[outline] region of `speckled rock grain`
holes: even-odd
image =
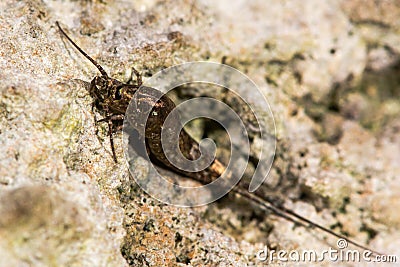
[[[131,66],[138,68],[145,78],[163,68],[179,63],[198,60],[222,61],[246,73],[259,87],[269,100],[276,119],[278,143],[276,158],[269,178],[263,186],[275,196],[284,200],[286,206],[314,221],[332,228],[385,253],[399,255],[400,217],[393,211],[400,208],[400,137],[400,112],[398,71],[395,67],[399,60],[399,7],[395,1],[382,1],[378,14],[371,1],[324,1],[247,1],[105,1],[4,0],[0,4],[0,198],[0,266],[247,266],[262,266],[254,254],[266,245],[279,249],[326,249],[335,245],[335,239],[314,231],[298,227],[280,218],[262,213],[245,201],[233,196],[209,206],[189,209],[166,206],[150,198],[137,187],[123,163],[115,164],[112,159],[105,125],[99,125],[97,136],[87,83],[97,74],[96,69],[59,35],[54,23],[58,20],[78,44],[104,66],[111,76],[123,80],[129,80]],[[117,135],[117,153],[122,156],[121,139]],[[365,263],[348,263],[349,266],[363,266]],[[378,83],[374,77],[388,78]]]

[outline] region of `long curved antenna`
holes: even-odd
[[[283,207],[279,207],[272,203],[267,200],[261,198],[241,188],[235,188],[234,191],[240,195],[258,204],[263,208],[270,210],[277,215],[281,217],[289,220],[303,226],[307,224],[320,230],[327,233],[344,240],[353,245],[364,250],[368,250],[377,255],[384,255],[384,254],[373,250],[344,236],[333,231],[319,224],[315,223],[300,215],[290,210]],[[297,221],[290,216],[298,219],[300,221]]]
[[[73,45],[77,50],[89,60],[90,60],[92,64],[96,66],[96,67],[100,72],[102,75],[103,76],[108,78],[108,76],[105,70],[92,58],[87,54],[71,39],[60,26],[58,21],[56,21],[56,24],[60,31]]]

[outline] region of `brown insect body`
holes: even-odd
[[[105,117],[97,122],[107,122],[109,126],[109,133],[111,146],[114,160],[117,161],[114,146],[112,134],[121,129],[126,112],[132,99],[135,98],[133,104],[136,112],[130,112],[129,120],[138,133],[137,138],[145,138],[145,152],[153,162],[175,172],[194,179],[203,184],[209,183],[221,176],[225,170],[225,166],[215,158],[210,166],[203,170],[192,172],[185,171],[174,166],[167,157],[166,155],[174,155],[174,148],[166,148],[162,142],[162,133],[164,122],[175,107],[174,102],[167,96],[158,90],[150,87],[142,86],[142,80],[139,72],[133,68],[133,71],[137,78],[134,85],[126,84],[109,77],[102,67],[71,40],[56,21],[56,23],[61,33],[89,60],[96,66],[102,75],[94,78],[91,82],[89,93],[94,99],[93,104]],[[345,239],[350,243],[365,250],[369,250],[378,255],[383,255],[374,251],[327,228],[315,223],[292,211],[274,203],[267,199],[265,193],[260,189],[253,193],[248,192],[249,184],[242,181],[232,190],[238,194],[258,205],[263,209],[269,210],[277,215],[301,225],[314,227],[339,238]],[[172,120],[176,123],[172,128],[180,130],[179,134],[178,147],[187,160],[197,160],[201,155],[199,144],[181,127],[179,118],[177,117]],[[136,115],[150,110],[148,118],[144,118]]]
[[[129,113],[128,119],[133,126],[139,133],[140,136],[144,136],[146,145],[146,149],[151,159],[160,163],[165,167],[173,171],[195,179],[205,184],[209,183],[219,177],[225,169],[217,159],[214,159],[212,164],[208,168],[194,172],[185,171],[171,163],[166,155],[173,156],[178,154],[177,147],[186,159],[192,163],[202,155],[199,146],[198,142],[193,139],[182,127],[178,113],[170,114],[176,107],[174,102],[167,96],[161,92],[151,87],[143,86],[135,92],[135,101],[132,102],[133,108]],[[174,142],[162,142],[162,131],[166,129],[163,127],[164,123],[169,115],[175,117],[171,120],[173,124],[166,130],[176,134],[179,130],[178,146],[174,146]],[[150,110],[149,115],[146,119],[139,114]],[[140,129],[146,129],[143,133]]]

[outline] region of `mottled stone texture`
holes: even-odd
[[[238,197],[230,196],[212,205],[192,209],[167,206],[149,197],[134,183],[122,158],[121,136],[116,134],[116,148],[121,162],[114,164],[110,151],[106,125],[95,126],[87,84],[98,71],[64,39],[60,37],[54,22],[59,21],[78,44],[103,65],[112,77],[127,81],[131,75],[131,66],[135,66],[146,78],[161,69],[183,62],[202,60],[226,63],[245,73],[254,81],[269,100],[276,119],[278,144],[275,161],[269,177],[263,186],[273,197],[304,216],[384,253],[399,255],[400,239],[400,185],[400,6],[398,1],[349,0],[307,1],[288,0],[256,1],[233,0],[167,1],[101,1],[2,0],[0,7],[0,266],[246,266],[262,266],[254,254],[268,244],[270,248],[291,250],[336,248],[336,239],[318,231],[296,227],[292,223],[263,212]],[[335,265],[328,261],[323,263],[301,263],[305,266]],[[364,266],[365,262],[350,262],[348,266]],[[195,125],[192,130],[201,131],[205,126]],[[256,152],[258,148],[256,138],[251,146]],[[174,179],[180,179],[178,175],[168,174]]]

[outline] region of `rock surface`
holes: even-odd
[[[212,205],[195,208],[178,208],[160,203],[142,192],[130,176],[124,162],[114,163],[110,151],[106,125],[96,125],[91,108],[92,100],[88,93],[88,84],[98,71],[64,39],[60,36],[54,22],[59,21],[73,39],[105,68],[112,77],[128,81],[133,65],[147,78],[161,69],[180,63],[199,60],[223,62],[243,72],[253,80],[268,99],[275,117],[278,141],[275,161],[270,174],[263,187],[292,210],[383,253],[400,256],[400,217],[396,211],[400,208],[400,62],[400,7],[397,1],[313,0],[300,2],[295,0],[251,1],[238,0],[232,1],[101,1],[4,0],[0,4],[0,266],[261,266],[266,263],[257,260],[256,253],[265,247],[289,250],[336,248],[336,239],[318,231],[297,227],[281,218],[265,214],[242,199],[231,195]],[[331,261],[320,263],[300,263],[301,266],[333,266]],[[121,136],[116,134],[117,154],[122,159]],[[366,262],[348,262],[347,266],[364,266]],[[282,266],[276,260],[271,266]],[[257,141],[251,147],[257,151]]]

